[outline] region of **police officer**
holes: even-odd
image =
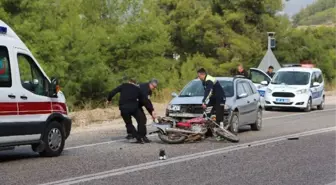
[[[146,108],[148,112],[152,115],[153,120],[155,120],[155,117],[156,115],[154,111],[153,105],[150,99],[151,95],[152,95],[152,91],[157,88],[158,82],[159,81],[155,79],[153,79],[148,82],[149,83],[142,83],[139,85],[142,93],[146,98],[147,103],[151,105],[149,106],[153,108],[153,110],[150,110]],[[143,115],[142,116],[145,120],[145,124],[147,121],[147,119],[144,112],[143,108],[143,104],[138,104],[140,105],[140,109]],[[147,143],[151,142],[145,135],[143,139],[145,143]],[[145,133],[146,136],[147,132],[147,130]]]
[[[248,73],[244,68],[242,64],[239,64],[237,68],[236,75],[241,75],[245,77],[245,78],[249,78],[249,74]]]
[[[213,106],[211,113],[212,115],[214,110],[216,113],[216,120],[217,124],[221,125],[222,122],[223,124],[224,114],[225,96],[224,91],[219,82],[213,77],[207,74],[204,68],[202,68],[197,71],[198,77],[202,82],[205,90],[204,95],[202,102],[202,107],[206,109],[206,101],[209,100],[208,106]]]
[[[119,106],[120,111],[123,119],[126,125],[127,133],[128,134],[127,139],[136,138],[138,143],[145,143],[144,139],[146,132],[146,126],[145,124],[146,120],[140,108],[140,104],[144,105],[152,116],[153,109],[152,105],[146,100],[147,98],[142,94],[140,89],[135,80],[130,79],[128,83],[124,83],[119,86],[110,92],[107,98],[107,104],[109,104],[114,96],[118,93],[120,93]],[[135,128],[132,123],[132,115],[136,119],[138,126],[138,132]]]
[[[273,72],[274,68],[272,65],[270,66],[269,66],[267,71],[266,74],[270,76],[272,79],[275,73]]]

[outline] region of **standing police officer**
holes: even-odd
[[[209,100],[208,106],[213,106],[211,113],[212,115],[214,110],[216,113],[216,120],[217,124],[221,125],[221,123],[223,123],[224,116],[224,112],[225,96],[224,91],[222,87],[218,81],[213,77],[207,74],[204,68],[202,68],[197,71],[198,75],[198,77],[202,82],[205,90],[204,95],[202,102],[202,107],[206,109],[206,101]]]

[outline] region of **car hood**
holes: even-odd
[[[198,105],[202,103],[203,96],[197,96],[193,97],[176,97],[171,100],[169,104],[175,105],[192,104],[198,104]],[[228,97],[227,99],[226,97],[226,102],[225,104],[229,106],[232,106],[233,102],[233,98],[232,97]]]
[[[290,92],[294,92],[298,90],[305,89],[307,89],[307,86],[305,85],[293,85],[277,84],[272,84],[267,87],[273,90],[271,91],[277,91]]]

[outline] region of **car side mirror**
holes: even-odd
[[[321,85],[320,84],[319,82],[314,82],[313,85],[313,87],[317,87]]]
[[[177,93],[173,92],[171,95],[173,96],[171,97],[177,97],[178,96]]]
[[[263,81],[262,80],[261,85],[267,86],[268,84],[268,82],[267,81]]]
[[[38,79],[34,79],[33,82],[34,85],[38,85],[39,83]]]
[[[239,94],[238,97],[240,98],[244,98],[248,96],[247,93],[241,93],[243,94]]]
[[[35,91],[39,84],[39,80],[37,79],[33,79],[33,81],[31,83],[31,91]]]
[[[51,81],[49,91],[49,96],[52,97],[57,97],[57,96],[59,89],[59,80],[57,78],[53,77],[52,79],[51,77]]]

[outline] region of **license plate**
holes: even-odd
[[[183,113],[170,113],[169,116],[176,117],[197,117],[202,114],[197,114]]]
[[[172,105],[171,110],[176,111],[180,111],[180,106],[178,105]]]
[[[287,103],[289,102],[289,99],[284,99],[278,98],[277,97],[276,102]]]

